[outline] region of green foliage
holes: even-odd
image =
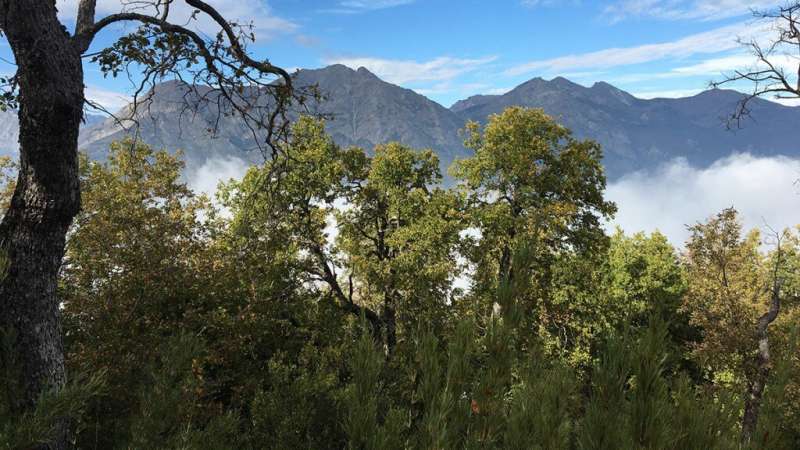
[[[344,394],[344,402],[345,410],[343,427],[348,439],[347,447],[351,449],[377,450],[402,448],[402,440],[405,418],[402,409],[390,408],[385,414],[381,412],[387,411],[385,402],[381,402],[383,388],[380,377],[384,357],[375,344],[363,319],[361,336],[357,339],[348,363],[352,379]]]
[[[532,248],[530,291],[520,294],[526,326],[537,331],[550,352],[582,361],[587,360],[586,335],[574,317],[592,309],[572,308],[579,303],[592,303],[587,294],[593,290],[593,270],[607,247],[607,238],[600,223],[614,214],[616,206],[602,197],[606,181],[600,160],[603,155],[598,144],[573,138],[570,131],[539,110],[513,107],[491,117],[484,128],[473,122],[467,126],[467,146],[475,151],[475,157],[457,162],[451,171],[460,182],[460,191],[467,197],[469,223],[480,232],[480,238],[465,242],[463,253],[476,268],[471,291],[488,297],[505,276],[514,277],[517,270],[510,261],[515,251],[524,245]]]
[[[760,234],[755,230],[744,237],[736,210],[726,209],[706,223],[693,226],[691,239],[687,242],[687,259],[686,264],[689,283],[689,289],[685,298],[685,309],[689,312],[692,324],[702,329],[703,339],[695,348],[695,357],[703,364],[721,371],[729,371],[741,379],[744,375],[749,354],[757,348],[755,331],[757,319],[767,308],[769,292],[766,288],[766,257],[759,252]]]
[[[586,410],[578,436],[578,446],[582,448],[603,449],[713,448],[718,449],[735,448],[739,441],[735,431],[737,417],[730,412],[731,404],[714,393],[692,385],[685,375],[670,377],[665,370],[669,352],[667,324],[656,319],[637,336],[617,337],[608,342],[602,358],[592,370],[592,390],[587,400]]]
[[[78,374],[74,374],[74,381],[58,389],[54,388],[43,392],[37,402],[35,408],[20,412],[20,405],[14,404],[14,391],[20,387],[15,384],[21,379],[17,373],[20,369],[19,362],[11,358],[13,353],[10,349],[17,336],[12,330],[3,330],[0,334],[0,344],[3,348],[2,354],[5,358],[0,363],[0,449],[15,449],[32,448],[52,441],[53,437],[66,429],[79,430],[84,426],[89,402],[101,394],[104,386],[103,371],[88,377]]]
[[[452,171],[467,192],[473,209],[473,222],[483,233],[475,256],[483,267],[493,264],[503,267],[503,259],[512,256],[506,248],[515,246],[516,241],[536,245],[537,259],[544,260],[555,252],[572,249],[583,253],[604,246],[605,236],[599,221],[612,215],[616,209],[613,204],[604,200],[603,195],[606,180],[600,161],[602,154],[599,145],[591,141],[580,141],[573,138],[569,130],[558,124],[541,110],[512,107],[500,114],[491,116],[488,123],[483,129],[474,122],[467,126],[467,145],[475,151],[475,156],[458,162]]]
[[[202,351],[202,345],[197,338],[187,335],[178,335],[165,342],[158,352],[159,356],[158,360],[152,362],[146,373],[149,378],[142,386],[138,394],[139,409],[131,416],[129,448],[207,450],[240,447],[239,419],[231,412],[218,415],[206,422],[203,418],[194,394],[202,385],[196,364]]]
[[[283,449],[329,448],[340,448],[345,445],[346,439],[339,420],[341,405],[342,389],[334,362],[298,363],[286,362],[287,357],[278,356],[269,363],[267,372],[269,379],[268,386],[256,394],[251,405],[252,423],[251,441],[256,448],[266,442],[280,443],[279,447]],[[302,359],[313,358],[314,350],[308,348],[303,350]]]
[[[394,143],[379,146],[369,155],[359,148],[340,149],[325,132],[324,123],[307,118],[298,120],[281,155],[218,188],[217,199],[224,212],[181,182],[181,158],[128,141],[113,145],[106,164],[82,160],[83,210],[70,234],[61,279],[67,360],[71,373],[101,374],[105,382],[74,384],[40,403],[49,407],[19,418],[0,402],[0,435],[13,449],[45,438],[56,418],[71,417],[75,448],[240,449],[350,448],[355,449],[588,449],[737,449],[748,359],[753,353],[753,321],[766,307],[763,283],[770,269],[779,269],[786,301],[769,334],[774,362],[753,447],[797,448],[800,411],[800,362],[796,336],[800,236],[785,232],[780,253],[762,251],[757,234],[744,235],[731,210],[695,227],[682,257],[660,233],[606,236],[601,224],[616,208],[602,197],[605,183],[597,144],[579,140],[539,110],[512,108],[482,126],[469,125],[468,142],[476,154],[453,168],[461,183],[456,188],[443,188],[435,154]],[[455,289],[455,280],[469,273],[469,289]]]

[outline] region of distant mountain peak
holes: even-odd
[[[489,95],[478,94],[469,97],[465,99],[456,101],[450,108],[450,110],[457,113],[461,111],[465,110],[469,108],[483,103],[493,98],[499,97],[496,95]]]
[[[614,86],[604,81],[600,81],[594,83],[589,89],[593,92],[600,93],[604,95],[608,95],[618,100],[627,105],[630,105],[637,100],[633,95]]]
[[[729,114],[743,94],[729,90],[710,90],[688,98],[640,99],[602,80],[587,87],[559,76],[549,80],[534,78],[501,95],[475,95],[456,102],[448,109],[418,93],[382,80],[366,68],[335,64],[328,67],[298,70],[296,85],[317,85],[328,100],[307,106],[313,111],[329,115],[333,118],[325,123],[327,131],[338,144],[359,146],[369,151],[377,144],[398,141],[415,148],[430,148],[438,152],[444,168],[453,160],[470,155],[458,133],[468,119],[484,123],[490,115],[514,106],[541,108],[573,131],[576,137],[597,140],[603,147],[607,172],[612,179],[634,170],[650,169],[680,156],[697,165],[706,165],[735,151],[760,155],[799,155],[791,139],[785,139],[800,122],[800,108],[790,108],[764,100],[753,103],[755,120],[733,135],[719,119]],[[194,114],[177,114],[186,87],[179,82],[168,82],[155,87],[153,102],[148,109],[154,120],[142,120],[140,134],[143,141],[160,148],[184,149],[188,167],[198,167],[210,158],[234,157],[257,162],[261,153],[253,152],[252,133],[234,117],[223,117],[215,139],[211,139],[204,123],[214,111],[201,109],[193,126]],[[79,146],[94,158],[103,159],[109,143],[126,135],[112,120],[83,127]],[[17,133],[16,115],[0,115],[0,154],[8,154],[16,149]]]
[[[618,91],[623,92],[618,88],[604,81],[599,81],[594,83],[591,87],[591,89],[615,91]]]
[[[360,66],[357,70],[356,72],[359,74],[368,76],[373,77],[377,79],[379,79],[379,77],[378,77],[364,66]]]
[[[335,63],[321,68],[315,69],[301,69],[301,71],[309,71],[313,70],[320,71],[342,71],[353,72],[353,69],[343,64],[339,63]]]
[[[558,76],[550,80],[550,85],[551,84],[562,87],[584,87],[562,76]]]

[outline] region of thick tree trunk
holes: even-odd
[[[757,329],[758,347],[752,377],[748,381],[744,412],[742,420],[742,432],[741,439],[743,443],[749,443],[752,439],[756,429],[765,386],[771,370],[771,361],[768,336],[768,327],[777,317],[780,310],[780,290],[779,285],[776,281],[772,294],[770,309],[759,318]]]
[[[15,406],[20,411],[34,406],[40,393],[48,389],[58,389],[66,382],[58,300],[56,295],[57,277],[64,251],[66,233],[80,205],[79,182],[77,159],[77,141],[83,106],[83,76],[80,53],[73,45],[67,32],[59,22],[54,0],[0,1],[0,25],[15,55],[19,85],[20,164],[17,184],[10,206],[0,225],[0,248],[6,261],[6,268],[0,279],[0,328],[16,336],[10,353],[3,355],[3,361],[15,361],[21,374]],[[64,448],[65,442],[61,435],[47,448]]]

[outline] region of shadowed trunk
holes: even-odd
[[[780,292],[779,283],[776,282],[772,292],[771,304],[769,310],[759,318],[757,329],[758,351],[755,357],[755,363],[754,374],[748,382],[744,412],[742,420],[742,434],[741,439],[743,443],[749,443],[752,439],[756,429],[765,386],[771,370],[771,361],[768,336],[768,327],[777,317],[780,310]]]
[[[384,305],[381,319],[382,319],[385,335],[386,351],[388,357],[392,355],[397,344],[396,306],[392,300],[388,300]]]
[[[62,343],[59,304],[56,294],[57,276],[64,253],[66,233],[80,205],[77,153],[77,142],[83,104],[83,76],[80,53],[73,45],[67,32],[59,22],[53,0],[6,1],[0,1],[1,26],[15,55],[19,87],[20,163],[17,185],[9,208],[0,225],[0,248],[6,261],[4,273],[0,275],[0,328],[15,335],[10,355],[3,355],[3,361],[16,361],[22,378],[15,383],[17,387],[14,408],[20,411],[33,407],[41,392],[62,387],[66,380]],[[66,444],[63,434],[45,448],[63,449]]]

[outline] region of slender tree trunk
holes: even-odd
[[[56,295],[57,277],[64,253],[66,233],[80,205],[77,142],[83,107],[83,76],[80,53],[73,45],[67,32],[58,20],[54,0],[0,1],[0,25],[14,53],[18,69],[19,94],[20,162],[17,185],[9,208],[0,225],[0,248],[6,261],[5,273],[0,275],[0,328],[16,336],[10,354],[3,355],[3,361],[15,360],[21,375],[14,407],[20,411],[33,407],[42,391],[62,388],[66,379],[62,344],[59,302]],[[66,446],[64,433],[44,448],[59,449]]]
[[[393,353],[397,343],[396,307],[394,299],[387,299],[382,310],[382,321],[385,333],[385,337],[387,356],[391,356]]]
[[[757,329],[758,351],[755,357],[755,364],[753,376],[748,382],[744,412],[742,420],[742,432],[741,439],[743,443],[749,443],[752,439],[756,429],[765,386],[771,370],[771,361],[768,336],[768,327],[777,317],[780,310],[780,292],[779,285],[776,281],[772,294],[770,309],[759,318]]]

